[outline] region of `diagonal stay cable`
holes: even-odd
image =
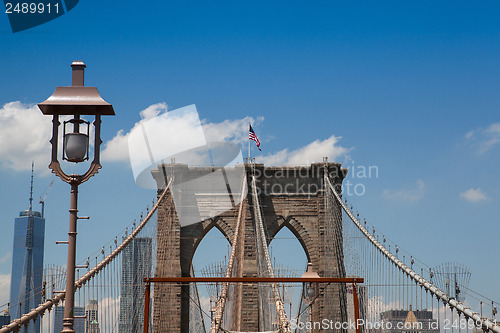
[[[240,202],[236,227],[231,248],[231,252],[229,258],[226,270],[225,277],[230,277],[232,274],[236,251],[241,242],[240,231],[244,222],[243,213],[244,215],[244,199],[246,195],[246,189],[245,185],[246,183],[246,175],[243,179]],[[225,282],[222,286],[220,296],[216,306],[215,314],[211,323],[210,333],[216,333],[220,331],[225,307],[227,300],[228,295],[229,283]]]
[[[258,197],[255,176],[252,176],[252,196],[254,208],[254,217],[255,215],[258,228],[257,235],[257,240],[260,241],[262,249],[264,250],[264,256],[266,261],[267,269],[269,273],[270,277],[274,277],[274,271],[271,260],[264,228],[263,221],[259,199]],[[281,332],[287,333],[291,332],[290,327],[283,303],[280,296],[278,288],[276,283],[272,283],[272,289],[276,308],[279,318],[279,324]]]

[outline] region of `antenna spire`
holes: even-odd
[[[31,179],[30,192],[30,194],[29,203],[30,201],[29,208],[30,213],[32,210],[33,194],[33,190],[34,166],[34,161],[32,161]]]

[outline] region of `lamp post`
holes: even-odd
[[[309,282],[305,282],[303,286],[304,291],[304,295],[303,300],[308,304],[309,310],[309,316],[310,332],[312,332],[312,306],[319,294],[319,287],[318,283]],[[306,272],[305,271],[301,278],[319,278],[319,275],[313,270],[311,262],[308,262]]]
[[[74,333],[74,315],[75,271],[77,223],[78,217],[77,212],[78,186],[97,173],[100,168],[100,146],[102,142],[100,137],[101,115],[115,115],[112,105],[104,101],[99,94],[96,87],[84,87],[84,74],[85,64],[81,61],[75,61],[71,64],[72,70],[72,85],[68,87],[57,87],[53,94],[45,101],[38,105],[44,115],[53,115],[53,133],[50,142],[52,146],[51,162],[49,168],[59,177],[71,186],[71,192],[68,240],[67,275],[65,295],[65,307],[62,333]],[[93,159],[88,169],[83,175],[73,174],[66,174],[62,169],[58,159],[58,131],[61,124],[58,117],[62,115],[71,115],[72,119],[63,122],[63,136],[62,159],[74,163],[80,163],[89,159],[89,142],[90,122],[83,120],[80,116],[85,115],[94,116],[94,148]]]

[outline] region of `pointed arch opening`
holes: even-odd
[[[212,223],[206,228],[208,230],[197,244],[191,261],[193,269],[192,275],[200,277],[207,276],[224,276],[228,257],[231,249],[231,245],[225,234],[221,233],[220,224]],[[207,315],[216,302],[218,292],[217,287],[212,284],[198,284],[196,290],[191,289],[191,301],[198,304],[190,304],[190,331],[201,331],[201,325],[204,325],[207,333],[210,327],[210,319]]]
[[[270,254],[273,261],[273,266],[276,276],[295,277],[300,277],[304,272],[309,259],[304,245],[295,234],[297,231],[290,227],[289,223],[283,223],[273,237],[269,245]],[[302,293],[302,284],[290,284],[281,286],[280,293],[285,306],[285,310],[289,320],[295,319],[299,313],[300,302]]]

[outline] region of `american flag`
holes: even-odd
[[[252,140],[256,142],[256,145],[259,150],[260,151],[261,151],[260,146],[260,142],[255,133],[251,125],[249,125],[249,140]]]

